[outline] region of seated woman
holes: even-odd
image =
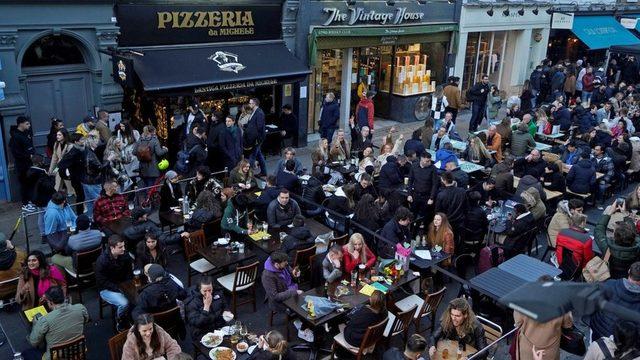
[[[151,232],[145,233],[145,239],[137,244],[136,259],[136,269],[142,269],[149,264],[159,264],[165,269],[167,265],[167,255],[163,246],[158,238],[158,234]]]
[[[343,276],[342,267],[342,248],[338,245],[333,245],[329,250],[326,256],[323,260],[322,264],[323,270],[323,277],[327,283],[332,283],[339,280]]]
[[[207,190],[202,191],[196,200],[195,210],[189,219],[185,223],[185,231],[189,231],[189,232],[201,229],[203,225],[221,217],[222,216],[220,196],[221,194],[220,189],[215,189],[216,194]]]
[[[566,183],[565,178],[562,172],[557,163],[548,163],[545,168],[544,181],[544,187],[549,190],[553,191],[564,192],[566,191]]]
[[[249,360],[293,360],[298,359],[289,347],[287,342],[281,333],[273,329],[263,336],[259,337],[258,343],[255,349],[249,358]]]
[[[163,359],[172,359],[183,351],[175,339],[158,325],[155,324],[152,314],[142,314],[136,318],[134,324],[129,331],[123,347],[122,358],[130,360]]]
[[[430,357],[433,358],[436,351],[439,340],[454,340],[471,346],[477,350],[482,349],[487,346],[484,329],[476,317],[468,302],[463,298],[454,298],[449,304],[446,310],[444,311],[439,325],[432,334],[431,339],[431,346],[429,350]],[[486,358],[486,355],[481,358]]]
[[[44,254],[41,251],[35,250],[28,253],[27,260],[23,265],[22,274],[19,279],[15,301],[20,304],[23,310],[31,309],[39,305],[45,292],[52,286],[59,286],[65,291],[65,297],[67,288],[65,277],[56,266],[48,264]]]
[[[188,183],[186,191],[188,197],[190,201],[194,201],[203,190],[207,190],[212,191],[216,188],[222,188],[222,185],[212,176],[210,171],[207,166],[201,166],[197,168],[197,169],[195,178]]]
[[[484,166],[490,166],[493,160],[492,156],[490,155],[482,141],[478,137],[474,135],[470,135],[467,146],[462,155],[462,159]]]
[[[180,200],[183,196],[182,189],[179,183],[179,179],[178,175],[175,171],[171,170],[165,174],[165,179],[160,190],[160,205],[159,212],[166,212],[171,211],[171,207],[180,207],[181,205]]]
[[[385,319],[388,315],[385,296],[380,290],[374,290],[369,299],[369,304],[352,310],[348,317],[349,319],[344,329],[344,338],[347,343],[353,347],[358,348],[363,340],[368,327],[379,323]]]
[[[238,187],[243,190],[247,190],[252,188],[256,188],[257,186],[250,164],[247,160],[243,159],[238,164],[235,168],[231,170],[229,177],[229,186]]]
[[[446,216],[444,213],[439,212],[434,215],[433,221],[429,224],[428,231],[428,240],[431,248],[438,246],[442,248],[443,252],[452,256],[453,256],[455,248],[454,245],[454,234]],[[446,266],[450,265],[451,261],[447,260]]]
[[[366,269],[369,269],[376,264],[376,257],[366,244],[363,237],[360,233],[355,233],[351,235],[348,243],[344,245],[342,249],[344,264],[344,268],[347,273],[351,273],[355,269],[361,264],[365,265]]]
[[[245,235],[255,233],[254,229],[249,227],[248,218],[248,207],[250,203],[249,199],[243,194],[238,194],[229,200],[222,216],[221,225],[223,232],[229,232],[238,235]]]

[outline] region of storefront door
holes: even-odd
[[[497,85],[499,89],[503,89],[503,84],[507,83],[504,78],[507,72],[505,64],[510,59],[507,55],[508,51],[507,44],[509,32],[505,31],[497,32],[482,32],[469,34],[467,52],[465,56],[465,60],[463,80],[463,89],[467,89],[480,80],[480,77],[484,74],[488,74],[490,83]]]

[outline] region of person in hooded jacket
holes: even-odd
[[[596,172],[594,167],[590,160],[590,153],[582,153],[581,158],[570,170],[566,177],[568,189],[575,193],[584,194],[590,193],[594,188],[596,181]]]
[[[594,231],[594,239],[603,255],[610,250],[609,267],[611,278],[620,278],[625,276],[630,265],[639,258],[640,252],[640,242],[637,237],[636,230],[633,222],[626,220],[618,222],[615,227],[613,233],[613,237],[607,237],[607,227],[613,214],[619,212],[623,212],[626,208],[625,203],[621,204],[616,201],[615,203],[605,209]]]
[[[543,201],[541,200],[539,191],[534,187],[532,187],[527,189],[520,195],[528,209],[532,214],[534,219],[537,221],[545,217],[546,212],[546,207]]]
[[[298,250],[306,249],[314,245],[314,240],[311,233],[308,228],[305,227],[304,217],[301,215],[296,215],[293,220],[292,224],[293,226],[282,242],[280,250],[286,253],[289,257],[289,261],[293,263]]]
[[[396,156],[392,155],[387,158],[386,164],[381,168],[378,181],[378,187],[386,189],[395,189],[399,187],[402,183],[402,177],[398,166],[398,162]]]
[[[393,252],[395,252],[395,245],[411,241],[411,233],[409,227],[410,224],[413,219],[413,215],[410,210],[404,207],[399,207],[395,213],[394,218],[387,222],[380,233],[380,235],[387,243],[393,247]],[[380,243],[381,238],[377,240]],[[378,254],[380,255],[380,250]]]
[[[635,262],[629,267],[627,278],[617,279],[609,279],[600,285],[600,289],[608,302],[625,308],[629,311],[640,312],[640,262]],[[613,335],[615,324],[620,321],[619,317],[613,313],[608,311],[598,310],[590,317],[591,340],[594,341],[603,337],[607,337]]]
[[[298,289],[298,285],[294,280],[300,276],[300,269],[291,269],[288,263],[288,255],[281,251],[276,251],[264,262],[264,270],[261,276],[261,280],[270,309],[275,312],[282,313],[286,311],[286,307],[283,303],[290,298],[302,294],[303,291]]]
[[[177,306],[176,300],[184,300],[187,296],[187,292],[181,287],[176,284],[161,265],[157,264],[151,264],[146,271],[149,283],[140,290],[137,298],[136,305],[132,311],[132,317],[136,318],[140,315],[146,313],[156,313],[165,311]]]
[[[233,169],[242,157],[243,151],[243,140],[241,130],[235,123],[235,119],[228,115],[225,121],[225,129],[220,132],[219,146],[223,156],[224,160],[223,162],[225,167],[229,170]]]
[[[184,302],[185,308],[185,317],[190,333],[191,337],[194,341],[198,341],[207,333],[212,332],[224,326],[226,322],[231,320],[234,316],[232,313],[226,310],[227,306],[224,295],[221,291],[214,289],[213,284],[213,279],[209,276],[201,276],[198,281],[197,285],[189,290],[188,296]]]
[[[203,225],[221,217],[222,216],[221,189],[217,188],[213,192],[206,190],[202,191],[195,202],[195,209],[189,219],[185,223],[185,231],[193,231],[202,229]]]
[[[145,239],[145,234],[150,233],[159,234],[159,239],[165,246],[179,244],[181,241],[181,237],[186,237],[189,233],[185,231],[179,234],[164,234],[158,226],[158,225],[149,219],[147,210],[138,207],[131,210],[131,218],[132,222],[130,226],[125,229],[122,235],[127,242],[128,248],[136,248],[137,244]]]
[[[11,137],[9,143],[9,147],[14,159],[14,165],[18,174],[21,192],[23,211],[35,211],[36,209],[30,202],[31,197],[30,193],[32,189],[28,187],[28,183],[27,172],[32,164],[32,157],[35,153],[32,136],[31,123],[29,118],[20,115],[16,120],[16,125],[11,127],[10,131]]]
[[[546,194],[542,185],[538,179],[530,175],[524,175],[520,180],[515,192],[515,196],[521,197],[521,194],[529,188],[533,187],[538,190],[540,197],[543,201],[546,201]]]
[[[319,123],[321,138],[326,138],[330,142],[332,141],[334,132],[338,127],[338,122],[340,118],[340,111],[338,102],[336,101],[334,93],[330,92],[326,94],[326,95],[322,105],[320,119]]]
[[[449,142],[443,145],[440,149],[436,151],[435,157],[435,161],[440,163],[440,170],[445,169],[447,163],[453,162],[457,166],[459,163],[458,158],[455,152],[454,152],[452,144]]]

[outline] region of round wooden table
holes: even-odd
[[[458,345],[458,341],[452,340],[439,340],[436,346],[436,352],[431,359],[434,360],[455,360],[460,359],[457,357]],[[478,351],[470,345],[466,345],[466,349],[462,352],[462,357],[468,357],[472,354],[476,353]],[[448,352],[447,358],[443,357],[443,352],[446,348]]]

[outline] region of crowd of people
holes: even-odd
[[[472,105],[468,136],[464,142],[456,119],[463,106],[456,76],[433,93],[431,115],[407,140],[392,127],[377,145],[374,140],[373,92],[364,90],[346,129],[341,129],[338,99],[331,93],[326,96],[320,121],[321,139],[312,151],[310,164],[303,163],[289,146],[269,174],[261,148],[266,137],[265,116],[257,99],[251,99],[237,118],[220,113],[205,114],[194,100],[188,105],[171,150],[157,135],[153,125],[145,125],[141,133],[124,120],[111,131],[106,111],[85,118],[71,133],[63,121],[53,118],[44,157],[35,152],[28,118],[20,116],[11,131],[10,147],[19,177],[24,212],[38,211],[41,240],[51,248],[50,258],[37,249],[26,254],[5,239],[0,239],[0,270],[20,274],[15,299],[25,310],[44,304],[50,312],[35,321],[29,340],[34,346],[45,343],[49,346],[78,335],[88,318],[85,306],[67,302],[68,275],[75,271],[77,253],[102,249],[95,265],[96,284],[102,301],[115,306],[117,330],[129,330],[122,359],[181,358],[182,349],[176,339],[155,322],[152,314],[184,304],[183,331],[195,341],[235,318],[214,278],[200,275],[191,289],[166,269],[173,253],[180,252],[191,233],[218,219],[222,232],[239,241],[265,227],[288,230],[279,249],[262,261],[260,279],[270,311],[288,314],[284,301],[304,293],[298,282],[301,270],[290,266],[297,252],[315,244],[315,237],[306,225],[307,218],[318,218],[337,233],[348,233],[346,244],[330,246],[320,258],[323,282],[335,283],[349,277],[354,270],[376,267],[379,258],[393,258],[398,244],[422,245],[452,257],[440,266],[455,271],[457,255],[466,254],[481,258],[484,248],[499,248],[502,261],[530,251],[532,245],[524,235],[537,228],[548,240],[552,263],[563,271],[562,280],[582,280],[582,272],[595,257],[593,242],[606,262],[611,276],[600,284],[609,301],[640,312],[640,247],[637,212],[640,207],[640,185],[602,210],[591,237],[584,208],[606,204],[615,192],[622,192],[640,170],[640,125],[638,64],[630,56],[604,70],[585,60],[541,63],[524,84],[521,96],[502,100],[500,90],[484,75],[463,96]],[[417,333],[408,337],[404,348],[390,348],[381,355],[385,360],[414,359],[436,352],[439,340],[454,340],[480,350],[487,346],[484,330],[466,297],[451,299],[428,339]],[[634,359],[640,355],[637,324],[622,321],[610,313],[598,312],[589,319],[588,359]],[[517,311],[512,319],[519,328],[513,356],[517,359],[559,359],[561,329],[573,329],[572,313],[542,324]],[[340,331],[347,345],[358,348],[368,327],[388,318],[387,296],[375,290],[366,305],[352,309]],[[254,359],[295,359],[281,332],[272,330],[259,337]],[[150,217],[151,211],[170,212],[183,208],[185,201],[192,212],[179,232],[165,232]],[[485,243],[492,224],[487,214],[508,202],[512,204],[494,245]],[[135,304],[130,304],[120,284],[133,278],[134,268],[148,279]],[[300,339],[313,342],[315,332],[294,321]],[[419,291],[436,291],[447,280],[437,276]],[[139,186],[146,198],[142,202],[124,192]],[[540,152],[536,138],[550,136],[552,144]],[[110,224],[128,218],[129,225],[118,234]],[[466,172],[463,163],[477,164],[482,170]],[[283,115],[291,116],[291,108],[284,106]],[[561,194],[548,200],[548,192]],[[506,103],[506,115],[499,109]]]

